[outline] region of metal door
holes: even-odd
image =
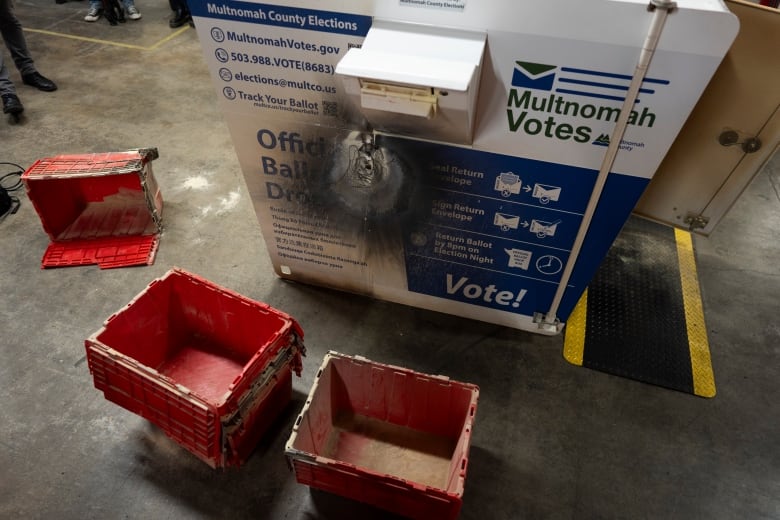
[[[635,209],[635,214],[708,236],[756,174],[769,159],[780,144],[780,11],[740,0],[730,0],[725,3],[740,20],[740,31],[732,46]]]

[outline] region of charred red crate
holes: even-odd
[[[42,267],[52,267],[97,264],[102,268],[149,264],[153,263],[160,231],[163,201],[152,171],[151,161],[158,157],[157,150],[152,148],[120,152],[56,156],[37,160],[22,176],[28,196],[39,216],[44,229],[52,240],[43,257]]]
[[[291,371],[301,374],[303,349],[303,331],[293,318],[263,303],[254,301],[181,269],[173,269],[152,283],[127,305],[105,322],[103,328],[85,340],[87,360],[97,388],[103,391],[107,399],[147,419],[158,426],[172,439],[213,467],[239,465],[247,458],[263,433],[291,400]]]
[[[406,369],[330,352],[325,358],[285,449],[298,482],[369,504],[412,518],[421,520],[457,518],[460,510],[464,488],[471,434],[479,393],[475,385],[452,381],[445,377],[426,375]]]

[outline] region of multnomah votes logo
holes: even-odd
[[[541,90],[552,90],[555,77],[555,73],[558,67],[554,65],[549,65],[518,61],[517,60],[512,79],[512,85],[518,87],[529,88]]]
[[[516,61],[512,79],[512,87],[551,91],[562,94],[569,94],[607,100],[624,101],[632,76],[594,70],[520,61]],[[668,85],[670,81],[656,78],[645,78],[639,92],[645,100],[649,96],[655,94],[658,87],[651,88],[645,85]]]
[[[612,123],[616,122],[632,79],[631,75],[596,70],[523,61],[517,60],[514,65],[507,105],[508,124],[510,132],[522,132],[529,135],[538,135],[565,141],[569,140],[608,147],[610,137],[602,132],[609,129],[609,125],[600,124],[599,132],[595,133],[588,120]],[[629,125],[650,128],[656,123],[656,116],[649,105],[655,93],[669,84],[668,80],[657,78],[645,78],[639,92],[639,96],[629,118]],[[643,143],[633,143],[643,148]]]

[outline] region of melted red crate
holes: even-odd
[[[178,443],[213,467],[239,465],[248,457],[262,434],[291,399],[291,372],[300,375],[303,332],[293,318],[267,305],[247,298],[180,269],[174,269],[153,282],[130,303],[106,321],[103,328],[86,340],[87,360],[97,388],[103,391],[107,399],[153,422]]]
[[[456,382],[440,376],[431,376],[405,369],[332,352],[327,355],[285,449],[298,482],[369,504],[415,519],[453,519],[458,516],[462,502],[471,434],[479,391],[475,385]]]
[[[151,161],[158,157],[155,148],[123,152],[71,155],[61,155],[36,161],[22,176],[28,196],[39,215],[43,228],[52,240],[42,260],[42,267],[54,267],[97,264],[102,268],[149,264],[153,263],[161,228],[162,198],[151,168]]]

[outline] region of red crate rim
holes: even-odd
[[[158,152],[156,148],[142,148],[138,149],[125,151],[82,154],[65,154],[39,159],[23,173],[22,180],[33,180],[40,177],[69,176],[80,175],[99,175],[134,172],[139,170],[148,162],[158,158]]]

